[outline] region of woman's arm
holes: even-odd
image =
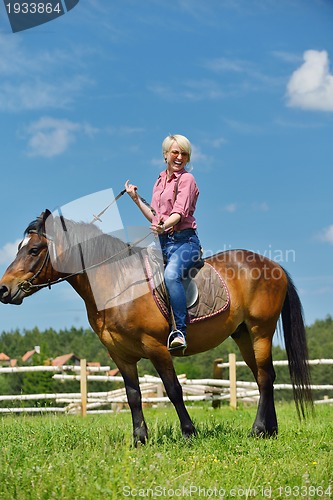
[[[172,227],[178,223],[181,219],[181,215],[177,213],[173,213],[161,224],[162,223],[157,224],[153,224],[151,225],[151,229],[156,235],[162,234],[168,229]]]
[[[152,222],[153,216],[153,215],[149,207],[148,207],[142,202],[137,193],[137,186],[130,184],[128,179],[125,184],[125,187],[126,191],[139,208],[143,214],[149,222]]]

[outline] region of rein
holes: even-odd
[[[85,273],[90,270],[98,267],[102,265],[116,257],[121,254],[125,251],[129,251],[147,238],[152,233],[151,231],[143,237],[137,240],[131,244],[129,244],[121,250],[111,256],[100,262],[84,268],[80,271],[75,272],[68,275],[64,277],[53,280],[48,280],[47,282],[40,284],[33,284],[32,282],[39,276],[43,269],[45,265],[47,266],[50,260],[50,253],[48,249],[43,262],[39,270],[35,273],[33,277],[18,284],[18,288],[26,294],[30,293],[34,290],[36,291],[48,287],[50,290],[52,286],[67,280],[71,278]],[[45,234],[42,235],[47,238]]]
[[[97,215],[93,214],[93,218],[91,222],[92,223],[96,222],[97,221],[102,222],[100,217],[120,198],[126,193],[126,189],[124,189],[118,194],[110,204],[99,213]],[[156,215],[156,211],[155,210],[147,201],[147,200],[137,193],[137,195],[144,205],[145,205],[150,209],[154,216]]]
[[[47,282],[40,284],[33,284],[33,282],[41,273],[44,267],[48,265],[50,260],[50,253],[48,249],[43,262],[39,270],[30,278],[18,284],[18,288],[26,294],[28,294],[35,290],[36,291],[47,287],[51,290],[51,286],[60,283],[78,275],[83,274],[87,271],[98,267],[111,260],[125,251],[129,251],[141,242],[145,240],[152,232],[150,232],[140,239],[126,246],[126,247],[115,254],[98,263],[82,269],[82,270],[54,280],[48,280]],[[108,206],[95,216],[93,213],[93,220],[89,223],[91,224],[97,221],[101,221],[100,217],[121,197],[126,193],[126,188],[120,192]],[[140,199],[151,211],[156,216],[156,212],[145,199],[138,194]],[[41,235],[47,239],[48,239],[45,233]],[[80,245],[80,252],[82,256],[82,250]],[[36,231],[30,231],[30,233],[36,233]]]

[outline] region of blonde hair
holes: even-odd
[[[191,153],[192,153],[192,149],[190,141],[184,136],[179,134],[174,134],[176,135],[168,135],[164,140],[162,144],[162,151],[164,159],[166,155],[169,151],[171,147],[173,142],[176,141],[181,149],[183,151],[187,153],[188,153],[188,162],[190,161]]]

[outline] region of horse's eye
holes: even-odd
[[[30,255],[37,256],[39,253],[39,249],[35,247],[34,247],[30,249],[29,252]]]

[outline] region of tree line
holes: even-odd
[[[41,331],[37,328],[30,330],[4,332],[0,333],[0,353],[4,353],[12,359],[17,359],[17,365],[23,365],[22,356],[37,345],[41,348],[39,354],[35,354],[32,361],[34,365],[45,365],[58,356],[72,352],[78,357],[115,368],[115,365],[96,335],[91,329],[74,328],[57,331],[51,328]],[[52,373],[37,373],[0,374],[0,394],[20,394],[58,392],[78,392],[78,382],[69,382],[63,383],[52,378]],[[229,353],[235,352],[238,360],[242,360],[236,343],[230,338],[214,349],[191,357],[174,358],[174,364],[178,374],[186,374],[188,378],[211,378],[213,374],[213,363],[215,359],[220,358],[227,362]],[[327,316],[324,320],[318,320],[306,328],[309,353],[309,359],[328,358],[332,357],[333,351],[333,320],[331,316]],[[332,366],[317,366],[311,368],[313,384],[333,384]],[[140,360],[139,365],[139,375],[149,374],[156,375],[156,371],[148,360]],[[289,376],[287,367],[276,367],[277,383],[289,383]],[[273,347],[273,360],[288,358],[281,342]],[[247,367],[238,367],[237,372],[237,379],[253,381],[253,376]],[[88,391],[104,391],[114,388],[100,382],[90,382]],[[291,391],[277,391],[276,397],[287,399],[292,398]],[[327,392],[316,393],[316,398],[323,397]],[[227,371],[222,378],[228,378]]]

